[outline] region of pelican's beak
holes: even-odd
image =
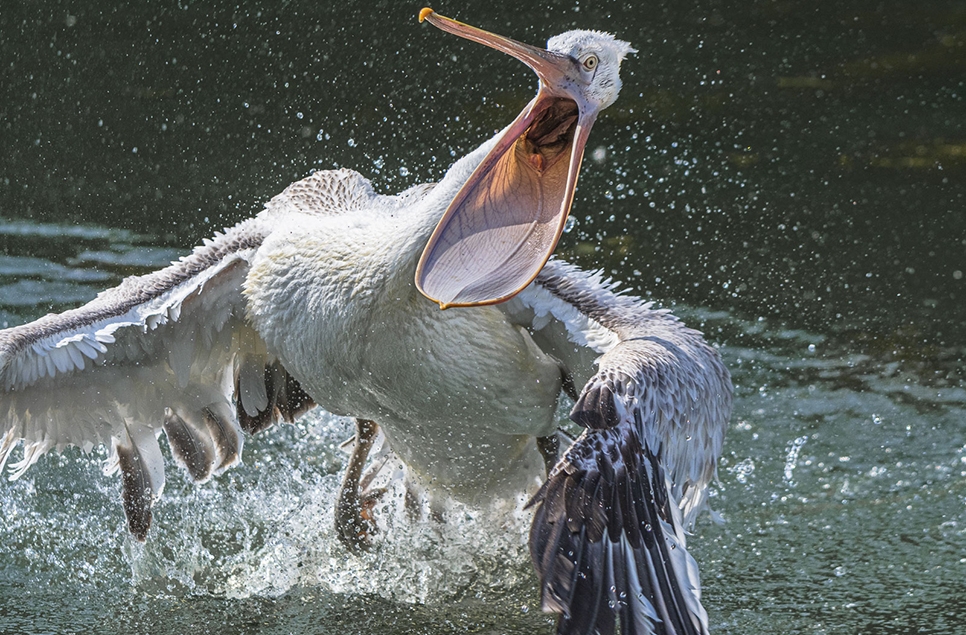
[[[441,16],[429,9],[423,9],[418,17],[443,30],[505,52],[530,66],[540,79],[538,94],[508,127],[451,202],[425,248],[416,271],[416,288],[443,308],[486,305],[508,300],[528,285],[545,265],[561,236],[570,210],[588,133],[600,109],[582,99],[576,88],[582,81],[578,62],[569,56],[534,47]]]

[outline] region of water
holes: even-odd
[[[712,503],[727,521],[718,526],[703,518],[689,544],[702,569],[705,602],[715,633],[966,633],[966,381],[966,279],[966,13],[959,2],[842,2],[724,2],[629,9],[618,3],[498,4],[479,9],[436,7],[465,21],[534,43],[573,27],[612,29],[642,52],[625,64],[623,96],[596,124],[574,208],[577,221],[557,251],[585,267],[602,267],[635,291],[674,308],[719,346],[736,382],[736,406]],[[51,1],[5,8],[0,17],[5,80],[0,83],[0,324],[14,324],[77,305],[124,277],[160,267],[215,230],[248,216],[275,193],[313,168],[353,167],[387,192],[433,178],[512,117],[533,94],[532,76],[518,64],[415,23],[416,5],[341,3],[336,11],[319,3],[163,3],[146,10],[99,2],[72,7]],[[526,516],[515,510],[454,510],[443,525],[382,515],[393,527],[375,553],[351,557],[330,539],[331,503],[343,458],[336,447],[350,433],[345,421],[319,414],[246,442],[245,464],[197,488],[172,470],[148,545],[134,544],[126,533],[115,479],[102,476],[97,460],[74,451],[44,459],[19,481],[0,486],[0,632],[451,633],[550,633],[525,550]]]

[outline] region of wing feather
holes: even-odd
[[[215,456],[214,445],[210,435],[199,429],[194,424],[190,423],[170,409],[167,408],[163,422],[163,427],[175,460],[181,467],[187,471],[194,481],[199,483],[207,481],[210,477],[214,468]]]
[[[731,407],[731,380],[716,351],[669,313],[631,296],[620,294],[599,274],[584,272],[553,259],[532,285],[504,306],[509,319],[530,327],[535,343],[557,358],[574,379],[586,383],[571,412],[571,419],[586,429],[562,457],[530,504],[536,507],[530,544],[534,565],[541,577],[543,609],[559,613],[558,634],[614,633],[619,622],[622,633],[707,634],[707,617],[700,601],[700,585],[696,561],[687,553],[684,530],[706,504],[706,489],[713,477]]]
[[[115,438],[113,450],[116,468],[121,472],[122,484],[122,501],[129,528],[136,539],[144,542],[152,519],[151,509],[155,500],[161,495],[165,483],[163,459],[157,437],[157,431],[149,425],[137,424],[125,424],[122,430],[123,438]]]

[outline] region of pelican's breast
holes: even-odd
[[[561,374],[556,362],[536,347],[526,331],[508,324],[500,310],[489,308],[441,310],[411,287],[408,297],[386,299],[372,315],[369,331],[360,341],[361,354],[365,362],[365,379],[353,389],[362,392],[360,401],[374,406],[367,416],[381,423],[393,449],[417,472],[445,485],[465,490],[487,485],[494,475],[523,468],[531,457],[531,437],[547,435],[553,430],[556,399],[560,390]]]
[[[364,374],[357,341],[364,335],[378,294],[388,292],[401,283],[398,261],[405,258],[406,235],[414,232],[413,213],[430,188],[420,186],[395,197],[376,196],[367,180],[351,170],[318,172],[288,187],[268,204],[263,215],[271,219],[273,230],[256,255],[245,284],[249,316],[273,354],[278,355],[307,391],[328,397],[319,403],[336,414],[355,414],[355,403],[350,397],[341,396],[336,387],[359,382]]]
[[[493,307],[442,310],[417,292],[412,281],[418,250],[400,254],[400,247],[415,242],[401,238],[411,226],[403,217],[372,213],[361,219],[296,217],[276,229],[257,255],[246,284],[250,316],[270,349],[315,400],[329,412],[376,420],[383,428],[393,448],[412,468],[444,483],[480,482],[480,474],[496,473],[527,452],[529,436],[550,434],[554,427],[554,410],[562,376],[557,363],[538,348],[525,330],[508,322],[503,312]]]
[[[359,342],[367,330],[367,322],[377,293],[391,284],[389,266],[374,247],[376,242],[367,236],[365,219],[342,217],[325,217],[297,214],[280,219],[280,225],[259,250],[245,284],[250,317],[272,353],[279,356],[290,371],[310,393],[326,396],[320,405],[337,414],[353,414],[352,399],[345,397],[344,386],[361,381],[363,373]]]

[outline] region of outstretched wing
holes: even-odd
[[[731,378],[712,347],[668,312],[654,309],[636,297],[618,294],[599,274],[588,274],[557,260],[549,262],[535,282],[505,308],[512,319],[531,326],[536,343],[556,357],[576,381],[587,383],[577,398],[570,417],[586,429],[562,457],[530,504],[537,507],[530,537],[531,556],[541,579],[543,609],[561,614],[558,634],[614,633],[618,619],[623,633],[707,633],[707,616],[700,602],[700,585],[696,562],[687,552],[684,530],[706,504],[706,489],[714,475],[731,406]],[[596,357],[597,373],[591,370]]]
[[[111,449],[108,472],[120,470],[125,511],[132,534],[143,541],[151,521],[151,506],[164,487],[164,467],[157,437],[164,429],[174,457],[198,482],[239,461],[243,440],[241,428],[253,431],[265,426],[278,412],[289,418],[310,403],[279,365],[271,359],[257,334],[247,325],[242,287],[250,261],[265,235],[266,224],[254,218],[222,234],[171,266],[144,276],[129,278],[83,307],[0,332],[0,468],[4,465],[22,439],[24,456],[12,466],[15,479],[47,451],[75,444],[87,451],[102,444]]]
[[[147,275],[129,278],[82,307],[0,332],[0,469],[23,440],[23,457],[11,466],[16,479],[45,452],[74,444],[88,451],[100,444],[110,447],[109,471],[121,470],[124,507],[132,533],[143,541],[151,521],[151,506],[164,487],[164,468],[157,437],[164,431],[175,459],[198,482],[238,462],[243,444],[242,430],[254,433],[282,418],[289,421],[315,404],[273,356],[247,320],[243,288],[251,262],[266,236],[283,222],[301,214],[338,214],[362,207],[376,196],[366,180],[354,172],[343,170],[315,174],[292,185],[269,202],[262,214],[218,235],[171,266]]]

